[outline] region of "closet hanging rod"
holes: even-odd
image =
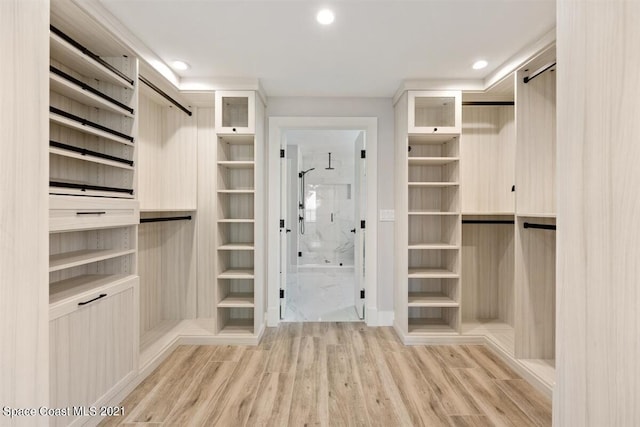
[[[516,102],[512,101],[464,101],[466,102],[462,102],[462,106],[514,106]]]
[[[140,219],[140,223],[144,223],[163,222],[175,221],[184,220],[191,220],[192,216],[188,215],[190,216],[167,217],[151,218],[142,218]]]
[[[134,161],[118,157],[109,155],[103,153],[85,149],[62,143],[56,141],[50,140],[49,144],[50,146],[67,150],[79,153],[83,155],[89,155],[125,164],[133,167]]]
[[[550,69],[555,66],[556,66],[556,62],[552,62],[552,63],[546,65],[542,67],[536,71],[531,75],[523,78],[523,81],[525,84],[532,80],[546,71]]]
[[[190,116],[192,116],[192,112],[185,107],[161,89],[152,83],[142,75],[139,75],[139,80],[146,85],[163,97],[176,106],[185,113]]]
[[[126,134],[119,132],[107,127],[80,117],[59,109],[51,106],[50,108],[50,112],[57,114],[72,120],[80,123],[83,125],[95,128],[125,139],[134,142],[134,138]]]
[[[120,77],[126,81],[132,86],[134,86],[134,80],[129,77],[125,74],[110,64],[70,37],[57,28],[50,24],[50,30],[54,33],[79,50],[85,55],[89,57],[101,65]]]
[[[89,190],[114,192],[125,193],[133,195],[133,189],[128,189],[112,187],[100,186],[94,185],[73,183],[57,181],[50,181],[49,184],[52,187],[58,187],[76,189],[83,191]]]
[[[539,224],[524,222],[524,227],[525,229],[530,228],[537,229],[552,230],[556,231],[556,225],[546,224]]]
[[[90,86],[53,66],[50,66],[50,71],[66,80],[71,82],[85,90],[125,110],[130,112],[132,114],[134,113],[134,109],[103,93]]]
[[[468,219],[470,220],[462,220],[463,225],[464,224],[515,224],[515,220],[472,220]]]

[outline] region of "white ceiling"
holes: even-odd
[[[329,0],[325,1],[295,0],[99,0],[102,5],[164,61],[180,59],[190,63],[191,69],[176,74],[193,81],[202,78],[258,78],[269,96],[392,96],[403,79],[483,79],[519,50],[538,39],[555,26],[555,0]],[[332,8],[336,15],[335,24],[326,27],[315,22],[316,11],[325,6]],[[470,66],[481,57],[489,62],[489,67],[478,72]]]

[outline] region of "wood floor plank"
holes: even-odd
[[[364,330],[352,330],[351,335],[351,362],[358,374],[367,413],[371,425],[394,426],[405,425],[411,420],[401,402],[394,401],[390,395],[396,391],[394,387],[390,387],[390,383],[395,386],[392,381],[387,381],[385,375],[376,362],[376,357],[381,356],[381,350],[370,345],[366,339]],[[403,419],[400,413],[403,409],[406,415]],[[379,354],[375,355],[377,350]]]
[[[413,362],[409,351],[400,351],[396,352],[388,351],[383,353],[388,366],[398,387],[401,397],[409,412],[411,419],[412,425],[439,426],[449,425],[449,420],[441,404],[437,399],[435,394],[421,376],[417,374],[417,367]]]
[[[169,426],[185,425],[191,423],[195,423],[206,418],[211,407],[219,401],[229,379],[236,368],[237,362],[208,362],[198,376],[194,378],[192,383],[184,393],[181,398],[172,409],[164,423]]]
[[[461,416],[450,416],[451,425],[454,427],[493,427],[494,425],[488,417],[483,415],[465,415]]]
[[[489,416],[493,423],[499,426],[531,426],[535,425],[531,419],[514,403],[508,397],[481,368],[454,369],[453,372],[470,392],[483,411],[485,415]]]
[[[438,362],[434,354],[429,347],[421,346],[415,346],[409,350],[420,373],[427,382],[443,406],[448,415],[482,415],[483,413],[471,395],[451,371],[449,367],[442,367]]]
[[[246,426],[286,426],[288,422],[293,394],[295,375],[294,373],[289,373],[265,372],[260,383]]]
[[[259,384],[259,380],[262,376],[267,362],[268,352],[259,350],[253,351],[245,351],[241,358],[237,363],[221,395],[220,399],[213,403],[209,414],[202,424],[208,426],[219,425],[223,426],[228,425],[243,425],[246,421],[249,415]]]
[[[352,365],[350,354],[345,345],[337,345],[329,344],[327,347],[327,357],[329,416],[330,425],[366,426],[370,425],[368,418],[361,385],[357,376],[357,367]]]
[[[361,323],[284,323],[265,332],[262,342],[256,346],[180,346],[123,401],[127,417],[105,419],[101,425],[196,426],[352,426],[440,426],[549,426],[551,421],[551,402],[517,375],[494,354],[484,346],[404,346],[391,328],[373,328]]]
[[[550,426],[552,422],[552,413],[551,402],[537,390],[524,380],[519,379],[517,380],[496,380],[494,381],[511,400],[538,426]]]
[[[175,403],[180,399],[181,395],[191,382],[193,378],[197,377],[215,350],[215,346],[189,346],[186,350],[188,354],[176,368],[158,384],[149,393],[130,414],[126,419],[126,422],[164,422]]]
[[[301,341],[297,364],[293,395],[288,423],[290,425],[328,425],[328,392],[326,372],[326,344],[318,337],[307,335],[304,329]]]
[[[464,345],[466,346],[461,346],[462,350],[473,359],[476,365],[480,368],[490,377],[494,379],[515,379],[519,378],[518,374],[509,367],[494,353],[489,350],[484,346],[478,345]]]

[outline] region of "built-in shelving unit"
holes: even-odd
[[[255,192],[256,186],[255,177],[256,153],[255,136],[251,134],[237,135],[218,134],[217,177],[217,190],[219,235],[217,261],[218,268],[217,279],[217,321],[219,334],[254,334],[255,284],[255,241]],[[243,103],[223,104],[223,108],[234,108]],[[226,117],[231,113],[224,113]]]
[[[459,140],[459,123],[460,93],[452,92],[409,92],[402,95],[396,105],[397,146],[396,161],[398,179],[397,191],[400,195],[396,209],[405,214],[403,220],[398,221],[396,254],[402,254],[397,261],[397,281],[401,284],[396,295],[397,330],[405,337],[458,334],[460,326],[460,206],[459,165],[460,161]]]

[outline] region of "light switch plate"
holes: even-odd
[[[382,222],[386,221],[387,222],[391,222],[395,221],[395,212],[393,209],[387,210],[382,208],[379,212],[379,220]]]

